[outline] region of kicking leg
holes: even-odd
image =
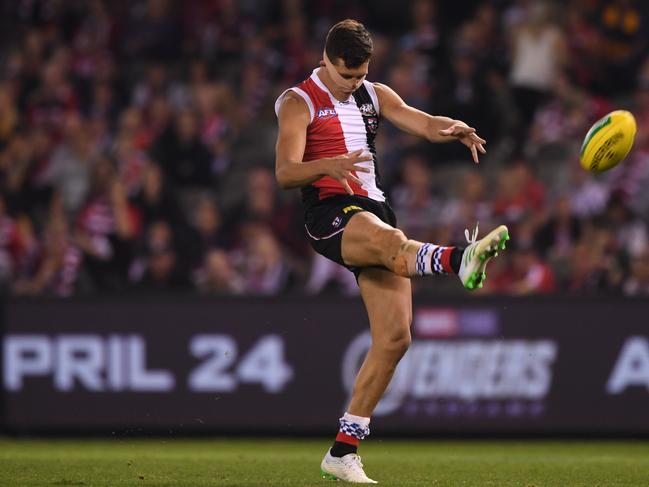
[[[345,227],[342,238],[342,257],[346,264],[357,267],[363,267],[380,265],[385,267],[399,276],[408,277],[457,272],[459,268],[461,257],[461,250],[454,247],[447,247],[424,243],[407,238],[402,231],[387,224],[370,212],[359,212],[352,217]],[[453,264],[457,264],[455,270]]]
[[[481,287],[486,276],[485,269],[489,260],[497,255],[499,250],[504,249],[509,236],[507,227],[501,225],[487,234],[484,238],[477,240],[477,226],[472,237],[466,232],[469,245],[466,249],[441,246],[430,243],[424,243],[409,239],[399,230],[388,225],[369,212],[360,212],[353,216],[346,226],[342,238],[342,256],[346,264],[358,267],[381,265],[400,276],[407,277],[452,273],[457,273],[464,287],[471,290]]]

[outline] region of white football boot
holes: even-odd
[[[364,472],[360,456],[354,453],[347,454],[342,457],[333,457],[329,450],[326,454],[321,463],[321,472],[322,478],[330,480],[340,480],[352,483],[378,484],[378,482],[371,479]]]
[[[458,275],[462,283],[466,289],[473,290],[477,288],[482,288],[486,276],[485,269],[488,262],[491,258],[497,256],[499,250],[504,250],[506,242],[509,238],[508,230],[506,226],[502,225],[493,230],[480,240],[477,240],[478,230],[477,224],[470,239],[468,229],[464,231],[468,244],[463,253],[460,269]]]

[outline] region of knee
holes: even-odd
[[[395,364],[400,360],[410,347],[412,341],[409,329],[404,329],[404,330],[386,337],[381,338],[375,342],[375,346],[380,350],[383,355],[392,359]]]
[[[369,236],[370,244],[376,249],[383,251],[389,248],[399,248],[400,245],[407,240],[404,234],[401,230],[385,225],[381,225],[373,229]]]
[[[401,253],[400,251],[403,246],[407,244],[407,239],[404,233],[398,229],[390,227],[379,227],[369,236],[370,242],[372,247],[379,256],[382,263],[398,275],[409,276],[405,259],[399,259]]]

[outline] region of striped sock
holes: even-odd
[[[430,243],[424,243],[417,252],[416,257],[416,271],[418,276],[435,275],[453,273],[454,271],[451,265],[451,256],[455,247],[448,247],[440,246]]]
[[[369,426],[370,418],[357,416],[346,413],[339,419],[340,427],[334,443],[331,449],[331,455],[335,457],[341,457],[350,453],[356,453],[361,439],[363,439],[370,433]]]

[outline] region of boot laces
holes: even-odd
[[[477,240],[479,225],[479,221],[478,221],[473,231],[470,236],[468,229],[465,229],[465,237],[468,243],[470,244],[474,244]]]
[[[343,462],[353,470],[364,475],[366,474],[363,469],[363,465],[361,461],[361,457],[359,455],[351,453],[353,454],[346,455],[342,458]]]

